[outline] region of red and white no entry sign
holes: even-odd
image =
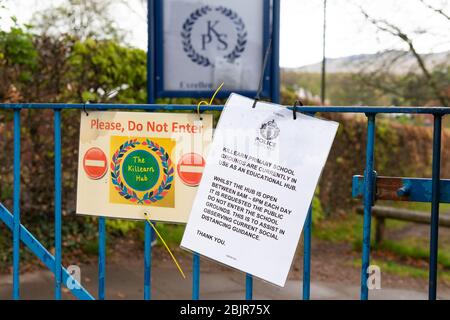
[[[205,165],[205,161],[202,156],[196,153],[189,153],[182,156],[177,166],[178,174],[183,183],[189,186],[198,186],[200,182]]]
[[[88,149],[84,156],[83,161],[83,167],[86,173],[89,178],[95,180],[99,179],[103,177],[107,171],[107,159],[105,153],[100,149],[96,147],[91,147],[93,148]]]

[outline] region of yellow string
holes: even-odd
[[[215,98],[215,97],[222,87],[223,87],[224,83],[222,82],[221,84],[216,90],[210,100],[209,103],[207,101],[203,100],[200,101],[197,106],[197,114],[200,114],[200,107],[202,104],[211,105]]]
[[[147,212],[145,212],[145,216],[148,222],[155,232],[160,239],[167,250],[172,258],[177,267],[181,274],[184,279],[186,279],[186,277],[183,271],[177,261],[175,257],[162,237],[156,228],[150,220],[148,216]]]

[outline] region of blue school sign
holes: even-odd
[[[261,85],[261,97],[270,98],[275,102],[279,102],[279,0],[230,0],[226,1],[212,0],[201,2],[193,0],[149,0],[149,24],[148,61],[153,62],[148,64],[148,81],[149,103],[160,97],[208,97],[221,82],[225,85],[217,97],[226,97],[233,91],[253,98]],[[267,65],[263,71],[263,60],[270,46]]]

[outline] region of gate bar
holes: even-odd
[[[64,110],[73,109],[77,110],[105,111],[112,110],[155,111],[197,111],[197,105],[175,104],[124,104],[102,103],[89,104],[79,103],[66,104],[62,103],[28,103],[22,104],[0,103],[0,109],[59,109]],[[220,111],[223,109],[223,105],[200,105],[200,111]]]
[[[55,300],[60,300],[61,297],[62,261],[62,195],[61,162],[62,158],[61,151],[61,111],[57,109],[54,109],[54,179],[54,198],[54,215],[55,223],[54,227],[55,245],[55,271],[54,275],[55,281],[55,290],[54,294]]]
[[[371,227],[371,218],[374,190],[374,180],[375,176],[374,167],[375,118],[376,114],[367,113],[368,124],[367,128],[366,161],[365,175],[364,196],[364,214],[363,233],[362,256],[361,283],[361,300],[368,300],[368,290],[367,283],[368,275],[367,273],[370,262],[370,249]]]
[[[431,212],[430,235],[430,249],[429,272],[429,300],[436,300],[437,280],[438,250],[439,213],[440,189],[440,177],[441,137],[442,115],[434,115],[433,144],[432,171],[432,195]]]
[[[153,235],[153,231],[149,221],[145,221],[145,233],[144,238],[145,236],[144,245],[144,300],[151,300],[151,272],[152,264],[151,266],[152,256],[152,245],[151,243]]]
[[[303,286],[302,296],[303,300],[310,300],[310,268],[311,262],[310,264],[311,254],[311,245],[312,223],[312,203],[311,201],[305,222],[303,233],[303,247],[304,245],[303,252],[303,275],[302,288]],[[313,117],[315,116],[315,112],[306,112],[306,114]]]
[[[55,268],[54,257],[23,225],[19,225],[20,229],[20,239],[27,248],[53,273],[55,272]],[[72,276],[65,268],[62,268],[62,282],[72,293],[76,298],[84,300],[94,300],[93,296],[75,279]],[[0,219],[10,230],[14,230],[14,215],[5,207],[0,202]],[[69,282],[72,286],[68,287]]]
[[[311,247],[311,242],[312,220],[312,203],[309,208],[305,224],[303,236],[304,247],[303,262],[303,293],[302,291],[303,300],[310,300],[310,269]]]
[[[376,191],[375,200],[382,200],[405,201],[432,203],[432,179],[424,178],[396,177],[377,176],[376,179]],[[364,193],[364,177],[359,175],[354,175],[352,181],[352,197],[357,198],[362,198]],[[450,203],[450,179],[440,179],[440,184],[439,188],[440,192],[439,203]]]
[[[19,267],[20,259],[20,224],[21,226],[20,217],[20,157],[21,159],[20,142],[21,136],[20,129],[20,109],[14,109],[14,146],[13,179],[14,177],[13,186],[13,214],[14,212],[13,221],[13,299],[16,300],[20,299],[20,271]]]
[[[245,296],[246,300],[252,300],[253,298],[253,278],[251,274],[246,273],[246,294]]]
[[[441,107],[443,106],[435,107],[411,106],[407,107],[395,106],[386,107],[386,106],[342,106],[297,106],[296,108],[298,112],[307,113],[327,112],[338,113],[354,113],[375,114],[380,113],[393,114],[397,113],[402,114],[450,114],[450,111],[448,107]],[[289,107],[289,109],[292,110],[292,106]]]
[[[105,300],[105,285],[106,263],[106,221],[105,217],[99,217],[98,224],[98,264],[98,300]]]
[[[102,103],[86,105],[83,103],[66,104],[62,103],[26,103],[22,104],[16,103],[0,103],[0,109],[77,109],[81,110],[85,109],[94,111],[97,110],[137,110],[156,111],[160,110],[169,111],[171,110],[176,111],[188,110],[193,111],[197,111],[197,105],[173,104],[168,104],[164,105],[158,104],[122,104]],[[405,113],[416,114],[442,114],[440,115],[450,114],[450,108],[444,107],[421,107],[417,106],[405,107],[394,107],[352,106],[296,106],[298,112],[307,113],[327,112],[338,113],[361,113],[370,114],[385,113],[389,114],[396,113],[407,114]],[[199,111],[222,111],[223,105],[201,105]],[[289,109],[292,110],[292,106],[285,106]]]
[[[193,253],[193,259],[192,284],[192,300],[199,300],[200,282],[200,255],[197,253]]]

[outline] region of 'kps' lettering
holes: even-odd
[[[224,40],[227,38],[227,34],[218,32],[215,27],[219,24],[219,20],[215,20],[213,24],[211,20],[207,20],[207,33],[203,34],[202,35],[202,50],[206,50],[206,45],[211,43],[213,41],[213,37],[214,35],[217,39],[218,43],[217,49],[223,51],[227,49],[228,47],[228,43]]]

